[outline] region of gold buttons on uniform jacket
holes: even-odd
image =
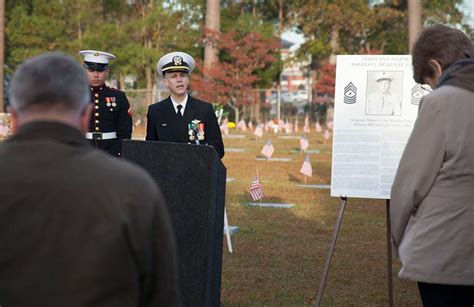
[[[96,127],[95,130],[98,131],[99,131],[99,127]]]
[[[96,104],[95,109],[99,109],[99,105],[98,107]]]
[[[96,98],[95,103],[99,103],[99,99],[98,101]]]
[[[99,120],[95,120],[95,123],[98,124],[99,122]]]
[[[99,113],[95,113],[95,116],[98,117],[99,115]]]
[[[99,97],[99,93],[98,95],[96,92],[95,97]]]

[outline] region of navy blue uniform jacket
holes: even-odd
[[[189,139],[189,133],[188,124],[195,119],[199,120],[204,123],[204,140],[199,143],[213,146],[221,159],[224,155],[224,147],[219,125],[211,104],[192,97],[188,95],[188,99],[183,117],[182,119],[178,119],[170,97],[149,106],[147,117],[147,130],[146,141],[156,141],[182,143],[195,143]]]

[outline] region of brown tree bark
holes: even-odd
[[[409,52],[411,52],[413,46],[421,29],[421,0],[408,0],[408,19],[409,41]]]
[[[278,28],[278,34],[280,41],[280,45],[281,43],[281,37],[283,30],[283,10],[284,0],[279,0],[279,7]],[[280,121],[281,117],[281,103],[280,94],[279,94],[281,90],[281,75],[278,79],[277,84],[277,111],[276,113],[278,122]]]
[[[4,90],[4,49],[5,43],[4,45],[5,33],[5,0],[0,0],[0,113],[2,113],[4,109],[4,94],[3,96]]]
[[[206,15],[205,25],[206,29],[211,31],[216,35],[220,30],[220,4],[219,0],[207,0]],[[218,50],[215,44],[214,39],[211,34],[211,37],[207,36],[205,38],[204,64],[204,67],[207,69],[211,68],[213,64],[218,60]]]
[[[329,63],[335,65],[339,47],[339,26],[337,25],[333,25],[331,30],[330,37],[331,54],[329,59]]]
[[[145,100],[147,105],[150,105],[153,101],[152,102],[153,91],[154,73],[154,68],[152,63],[152,59],[147,56],[145,60],[146,64],[145,74],[146,78],[146,95]],[[153,48],[152,47],[152,40],[149,33],[148,34],[144,28],[144,46],[149,49]],[[153,10],[154,3],[153,0],[149,0],[145,8],[144,6],[143,16],[144,16]]]

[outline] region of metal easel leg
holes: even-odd
[[[320,306],[328,274],[332,256],[334,251],[338,235],[342,221],[343,216],[346,204],[347,204],[347,197],[341,197],[341,203],[339,212],[336,224],[334,230],[332,239],[328,253],[326,257],[325,264],[322,277],[320,283],[319,287],[315,306]]]
[[[386,201],[386,206],[387,240],[387,269],[388,287],[389,307],[393,307],[394,305],[393,289],[392,272],[392,259],[391,232],[390,211],[390,201],[388,198]]]

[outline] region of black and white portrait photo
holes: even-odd
[[[367,71],[367,90],[366,113],[368,115],[377,115],[400,116],[402,113],[402,89],[403,71]]]

